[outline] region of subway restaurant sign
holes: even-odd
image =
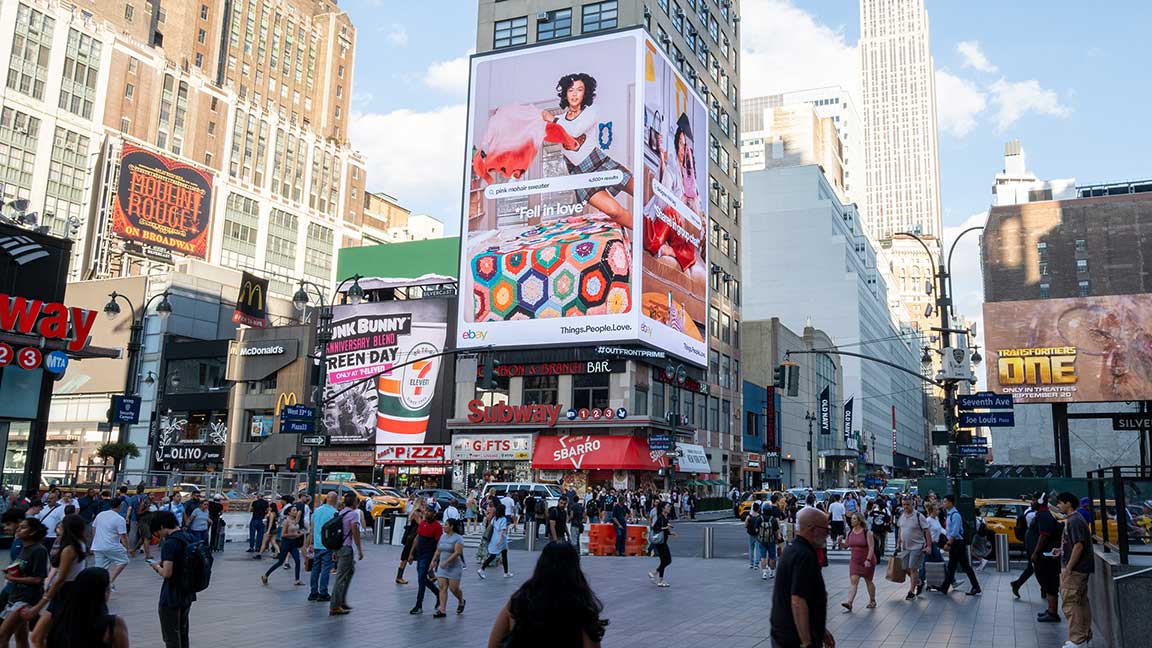
[[[97,313],[77,307],[70,307],[58,302],[45,302],[41,300],[4,294],[0,294],[0,330],[58,340],[66,340],[66,348],[72,352],[78,352],[89,344]]]

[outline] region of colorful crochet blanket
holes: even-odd
[[[484,249],[474,252],[470,265],[473,281],[474,321],[496,321],[625,313],[631,309],[630,285],[632,261],[630,246],[620,227],[605,217],[576,216],[552,221],[517,232],[509,232]]]

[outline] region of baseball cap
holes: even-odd
[[[222,496],[219,494],[217,494],[213,496],[213,500],[216,501],[220,501],[222,500]]]

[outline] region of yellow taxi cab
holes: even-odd
[[[752,506],[755,502],[761,502],[762,507],[769,504],[769,500],[773,492],[771,491],[760,490],[751,492],[740,502],[734,508],[734,515],[743,521],[750,513]]]
[[[1017,517],[1030,508],[1030,502],[1017,499],[1005,498],[994,498],[990,499],[976,499],[975,503],[978,515],[983,518],[986,527],[994,533],[999,534],[1007,534],[1010,546],[1023,546],[1022,542],[1018,540],[1015,532]]]
[[[345,493],[351,492],[356,495],[358,502],[365,503],[374,518],[381,516],[391,516],[405,511],[405,500],[401,498],[393,491],[389,494],[368,483],[352,481],[321,481],[316,484],[318,493],[325,494],[334,490],[342,500]],[[307,491],[307,483],[301,483],[296,490],[297,497]]]

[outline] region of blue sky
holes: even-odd
[[[1141,2],[1110,2],[1107,11],[1085,11],[1082,1],[1014,2],[928,0],[937,77],[941,193],[945,225],[956,232],[964,224],[981,224],[989,202],[993,175],[1002,167],[1003,143],[1014,138],[1022,139],[1031,169],[1042,178],[1074,177],[1081,183],[1152,177],[1146,109],[1150,102],[1146,65],[1152,54],[1146,27],[1152,23],[1152,5]],[[369,188],[394,194],[406,206],[442,219],[450,233],[458,231],[468,53],[475,45],[476,4],[471,0],[340,0],[358,28],[352,137],[355,146],[369,158]],[[858,4],[855,0],[743,0],[741,4],[744,55],[741,81],[743,97],[832,84],[855,86],[857,74]],[[979,315],[979,262],[973,235],[958,247],[955,271],[959,306],[970,316]]]

